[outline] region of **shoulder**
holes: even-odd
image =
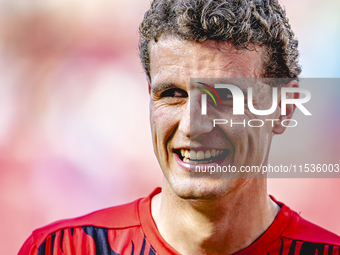
[[[266,233],[270,244],[265,252],[268,254],[327,254],[340,255],[340,237],[333,233],[304,219],[297,213],[284,204],[276,200],[271,196],[272,200],[278,204],[281,209],[271,226],[265,233],[264,237]]]
[[[32,235],[29,237],[21,249],[18,255],[25,254],[36,254],[40,246],[49,239],[54,238],[60,234],[63,238],[68,234],[73,237],[85,234],[92,235],[90,232],[97,231],[106,232],[109,230],[119,230],[132,228],[140,226],[140,222],[138,212],[138,207],[140,199],[124,205],[116,206],[101,210],[79,217],[57,221],[46,226],[33,231]]]
[[[283,232],[281,236],[282,238],[290,240],[301,243],[310,244],[320,244],[332,246],[340,246],[340,236],[337,235],[311,222],[307,220],[302,217],[297,213],[284,204],[275,200],[271,195],[271,198],[281,207],[281,211],[284,211],[289,219],[289,224]]]
[[[136,200],[136,201],[126,204],[112,207],[93,212],[89,214],[79,217],[70,219],[62,220],[55,222],[37,230],[34,232],[50,232],[50,230],[61,229],[67,227],[76,227],[90,225],[98,227],[113,228],[123,228],[132,226],[139,225],[138,208],[138,204],[141,199]]]
[[[317,225],[306,220],[297,213],[293,211],[293,215],[292,220],[283,235],[284,238],[305,242],[312,243],[316,243],[336,246],[340,246],[340,236],[337,235]]]

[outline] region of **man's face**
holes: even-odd
[[[238,169],[242,166],[258,166],[267,162],[269,149],[272,137],[272,126],[267,124],[260,128],[243,127],[243,125],[219,125],[213,127],[213,117],[201,115],[201,91],[198,84],[190,84],[190,78],[258,78],[262,71],[262,51],[238,51],[229,43],[218,44],[215,42],[209,41],[202,43],[181,40],[173,37],[168,37],[150,45],[150,75],[151,81],[150,118],[154,150],[165,177],[165,181],[179,197],[208,199],[221,197],[249,182],[249,179],[241,178],[191,178],[190,173],[193,163],[188,162],[188,158],[181,153],[199,156],[202,152],[208,159],[199,161],[199,165],[207,165],[217,159],[220,165],[234,165]],[[224,106],[212,109],[208,107],[208,111],[214,112],[213,116],[225,119],[231,119],[241,122],[244,118],[247,124],[249,119],[278,119],[278,109],[270,116],[256,116],[250,112],[245,102],[245,114],[241,116],[232,116],[232,105],[228,102]],[[259,83],[252,85],[254,93],[253,104],[256,109],[269,109],[271,105],[271,89],[269,85]],[[246,84],[237,84],[242,90],[246,90]],[[216,157],[217,151],[224,156]]]

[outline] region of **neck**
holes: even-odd
[[[202,200],[184,199],[177,196],[173,191],[168,182],[164,180],[162,192],[153,198],[151,209],[154,220],[161,235],[175,250],[184,255],[191,254],[231,254],[250,246],[270,226],[279,210],[278,205],[271,200],[266,191],[266,179],[251,179],[248,184],[243,186],[241,189],[214,200]]]

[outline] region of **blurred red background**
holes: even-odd
[[[138,26],[149,4],[149,0],[124,0],[74,1],[58,0],[26,2],[3,0],[0,4],[0,108],[0,217],[1,221],[0,240],[0,254],[16,254],[22,244],[34,229],[59,219],[78,216],[102,208],[131,201],[148,194],[157,186],[161,185],[162,175],[153,152],[148,120],[148,89],[138,55]],[[303,68],[303,77],[339,77],[340,54],[337,46],[340,21],[337,15],[340,5],[338,1],[298,1],[282,0],[283,4],[300,41],[301,61]],[[338,198],[340,190],[340,179],[269,179],[269,193],[302,214],[306,218],[340,235],[340,204]],[[273,162],[284,157],[299,156],[304,150],[295,150],[292,155],[283,155],[278,141],[272,152]],[[339,151],[337,129],[326,134],[333,138],[333,157],[338,159]],[[295,139],[300,136],[291,132],[283,139]],[[307,137],[301,142],[318,139],[318,135]],[[315,146],[315,155],[326,153]]]

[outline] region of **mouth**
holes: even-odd
[[[228,149],[208,149],[204,150],[182,149],[175,149],[174,152],[178,155],[179,159],[185,163],[194,164],[208,164],[217,162],[224,158],[230,154],[230,150]]]

